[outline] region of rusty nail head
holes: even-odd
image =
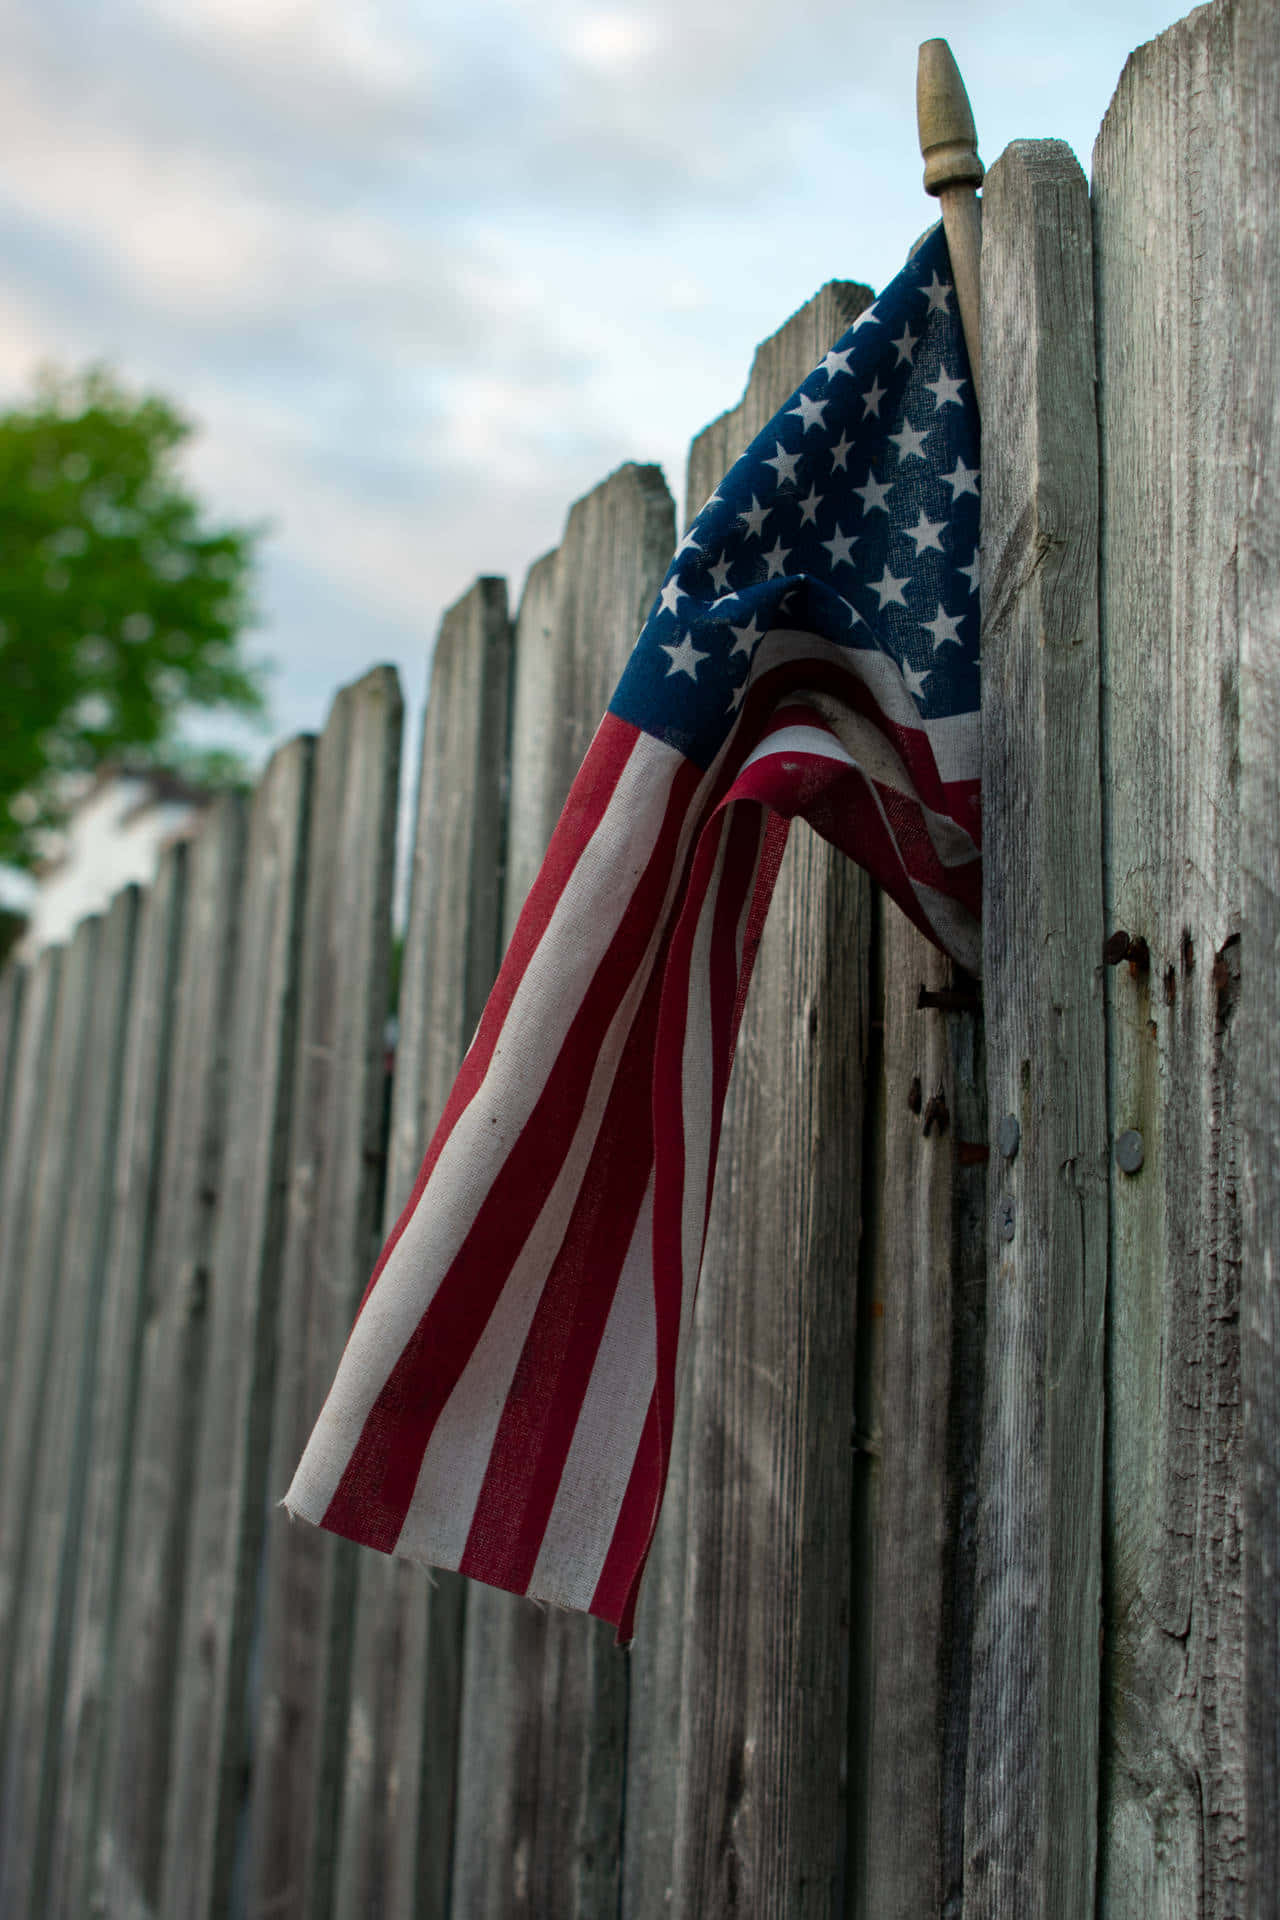
[[[1020,1127],[1017,1118],[1009,1113],[1000,1120],[997,1130],[997,1146],[1002,1156],[1007,1160],[1012,1160],[1018,1152],[1020,1140]]]
[[[1000,1203],[998,1224],[1000,1236],[1006,1242],[1012,1241],[1015,1233],[1015,1217],[1013,1201],[1005,1196]]]
[[[1117,965],[1126,958],[1130,945],[1130,936],[1126,930],[1118,929],[1109,936],[1104,945],[1103,952],[1104,963],[1112,966]]]
[[[1116,1142],[1115,1155],[1117,1163],[1121,1170],[1128,1174],[1136,1174],[1144,1165],[1145,1151],[1143,1136],[1139,1131],[1131,1129],[1121,1133]]]

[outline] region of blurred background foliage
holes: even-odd
[[[75,374],[41,373],[32,400],[0,415],[0,862],[30,869],[49,853],[79,777],[119,759],[162,766],[195,783],[221,786],[248,778],[239,756],[230,750],[192,747],[179,738],[180,718],[193,709],[223,708],[266,723],[265,668],[245,654],[242,635],[252,621],[251,582],[258,529],[210,526],[176,464],[193,427],[168,401],[154,394],[130,395],[104,367]]]

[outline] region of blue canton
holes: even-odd
[[[612,701],[611,712],[671,744],[704,768],[715,758],[736,720],[761,640],[774,628],[807,631],[849,649],[878,650],[895,664],[923,722],[978,709],[979,423],[944,237],[940,226],[745,451],[697,516],[676,555]]]

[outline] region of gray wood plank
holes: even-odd
[[[277,750],[259,784],[251,811],[241,934],[232,1007],[226,1145],[210,1280],[206,1348],[207,1390],[191,1480],[187,1574],[178,1661],[160,1910],[170,1916],[221,1916],[231,1907],[243,1816],[248,1726],[248,1660],[268,1499],[267,1473],[277,1300],[285,1219],[290,1115],[313,741],[303,736]]]
[[[1242,473],[1239,578],[1242,941],[1240,1107],[1244,1116],[1241,1305],[1243,1428],[1246,1747],[1245,1751],[1246,1913],[1254,1920],[1271,1914],[1280,1877],[1280,1284],[1280,993],[1280,702],[1276,610],[1280,602],[1280,341],[1280,247],[1276,245],[1275,182],[1280,150],[1280,11],[1272,0],[1241,0],[1234,17],[1243,175],[1238,217],[1240,329],[1251,350],[1236,359],[1236,423]]]
[[[67,1217],[67,1188],[87,1043],[93,979],[102,925],[97,917],[82,923],[60,963],[49,963],[50,1011],[40,1025],[48,1047],[28,1056],[31,1136],[21,1195],[15,1195],[17,1167],[6,1199],[20,1198],[13,1222],[5,1226],[6,1306],[8,1378],[0,1415],[5,1439],[0,1459],[0,1727],[7,1728],[26,1549],[31,1487],[40,1435],[51,1343],[55,1327],[53,1307]]]
[[[194,1452],[201,1398],[210,1263],[221,1184],[227,1085],[248,809],[239,795],[226,795],[214,805],[191,846],[174,1006],[157,1211],[147,1258],[135,1436],[126,1510],[114,1640],[107,1666],[100,1753],[103,1772],[96,1795],[90,1857],[68,1887],[73,1912],[153,1913],[157,1910],[178,1643],[184,1594]],[[77,1908],[76,1878],[87,1890]]]
[[[136,886],[119,893],[103,918],[94,963],[87,977],[87,1017],[69,1116],[69,1137],[59,1156],[57,1200],[64,1217],[56,1259],[47,1271],[45,1359],[39,1400],[29,1409],[32,1419],[30,1486],[20,1565],[20,1588],[11,1617],[11,1673],[4,1727],[4,1770],[0,1793],[0,1912],[43,1914],[54,1766],[44,1771],[45,1750],[55,1747],[60,1730],[91,1431],[92,1387],[100,1333],[128,1004],[140,899]],[[52,1177],[55,1149],[50,1141],[50,1161],[42,1160],[39,1179]]]
[[[1105,1043],[1100,971],[1103,930],[1098,730],[1097,471],[1090,220],[1086,180],[1063,142],[1015,142],[986,175],[982,279],[984,406],[982,539],[983,601],[984,968],[989,1107],[993,1129],[1011,1116],[1021,1130],[1016,1157],[997,1153],[990,1185],[986,1354],[963,1895],[965,1916],[1093,1911],[1098,1726],[1106,1211]]]
[[[81,1554],[67,1639],[65,1700],[60,1724],[52,1718],[41,1791],[42,1818],[30,1898],[31,1909],[75,1919],[86,1911],[102,1751],[103,1705],[113,1644],[124,1540],[146,1295],[145,1282],[157,1206],[177,958],[185,895],[188,848],[180,842],[162,854],[155,881],[141,902],[126,1038],[96,1356],[87,1349],[89,1416]]]
[[[28,976],[27,966],[12,961],[0,974],[0,1190],[4,1182],[4,1162],[9,1136],[9,1123],[15,1088],[17,1063],[19,1055],[24,992]]]
[[[880,897],[878,955],[871,1001],[883,1014],[869,1060],[855,1389],[853,1633],[849,1887],[851,1912],[868,1920],[890,1913],[939,1914],[958,1910],[961,1885],[974,1549],[972,1534],[985,1303],[986,1091],[981,1018],[976,1011],[919,1006],[919,992],[956,992],[955,970],[891,904]]]
[[[1240,447],[1234,400],[1237,355],[1256,351],[1242,332],[1239,63],[1230,3],[1203,8],[1130,57],[1094,150],[1094,202],[1102,507],[1101,578],[1107,930],[1130,936],[1133,957],[1108,971],[1110,1136],[1141,1132],[1146,1152],[1140,1172],[1112,1171],[1108,1395],[1107,1661],[1101,1794],[1100,1892],[1109,1914],[1151,1917],[1239,1913],[1245,1858],[1240,1365],[1239,816],[1237,577]]]
[[[604,1623],[555,1611],[476,1585],[468,1594],[452,1912],[461,1920],[509,1920],[554,1912],[587,1920],[617,1910],[626,1700],[625,1660]],[[519,612],[516,647],[507,926],[509,931],[542,857],[574,776],[658,589],[675,542],[673,505],[658,468],[625,465],[572,507],[560,548],[532,571]]]
[[[48,1082],[46,1078],[63,966],[64,949],[50,946],[34,961],[24,998],[21,1025],[14,1050],[6,1148],[0,1171],[0,1308],[5,1326],[16,1329],[27,1262],[31,1209],[36,1190],[34,1172],[40,1144]],[[4,1477],[6,1419],[2,1410],[9,1406],[13,1369],[22,1350],[16,1337],[0,1343],[0,1485]],[[6,1618],[3,1593],[0,1589],[0,1623]]]
[[[297,1061],[288,1167],[288,1209],[281,1273],[269,1488],[277,1496],[285,1489],[328,1389],[377,1250],[384,1122],[385,1048],[402,701],[395,669],[380,666],[338,693],[316,749],[299,996]],[[260,1692],[252,1743],[246,1900],[250,1911],[325,1920],[330,1911],[346,1717],[355,1575],[354,1548],[310,1526],[293,1526],[277,1507],[266,1534],[262,1631],[254,1658]]]
[[[482,578],[446,613],[436,643],[422,739],[410,898],[400,996],[383,1231],[389,1231],[409,1197],[430,1136],[482,1009],[497,964],[502,905],[504,821],[502,805],[507,764],[512,638],[503,580]],[[359,1566],[335,1907],[340,1920],[381,1912],[441,1920],[448,1910],[461,1661],[463,1581],[364,1552]]]
[[[861,1146],[861,1097],[866,1041],[870,889],[862,875],[799,827],[784,859],[744,1019],[726,1111],[685,1393],[690,1397],[686,1561],[680,1618],[650,1616],[658,1637],[683,1634],[685,1675],[677,1750],[668,1761],[680,1779],[669,1840],[670,1912],[689,1916],[744,1911],[818,1915],[839,1909],[844,1869],[853,1350]],[[744,400],[694,440],[686,498],[696,508],[747,443],[872,297],[853,283],[832,283],[758,349]],[[631,1732],[631,1753],[644,1745],[655,1768],[671,1729],[660,1721]]]

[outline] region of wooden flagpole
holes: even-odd
[[[981,406],[980,257],[981,249],[981,210],[976,191],[984,178],[984,168],[978,156],[976,128],[964,83],[946,39],[934,38],[920,45],[917,76],[917,118],[920,147],[925,161],[924,182],[926,191],[939,198],[977,402]]]

